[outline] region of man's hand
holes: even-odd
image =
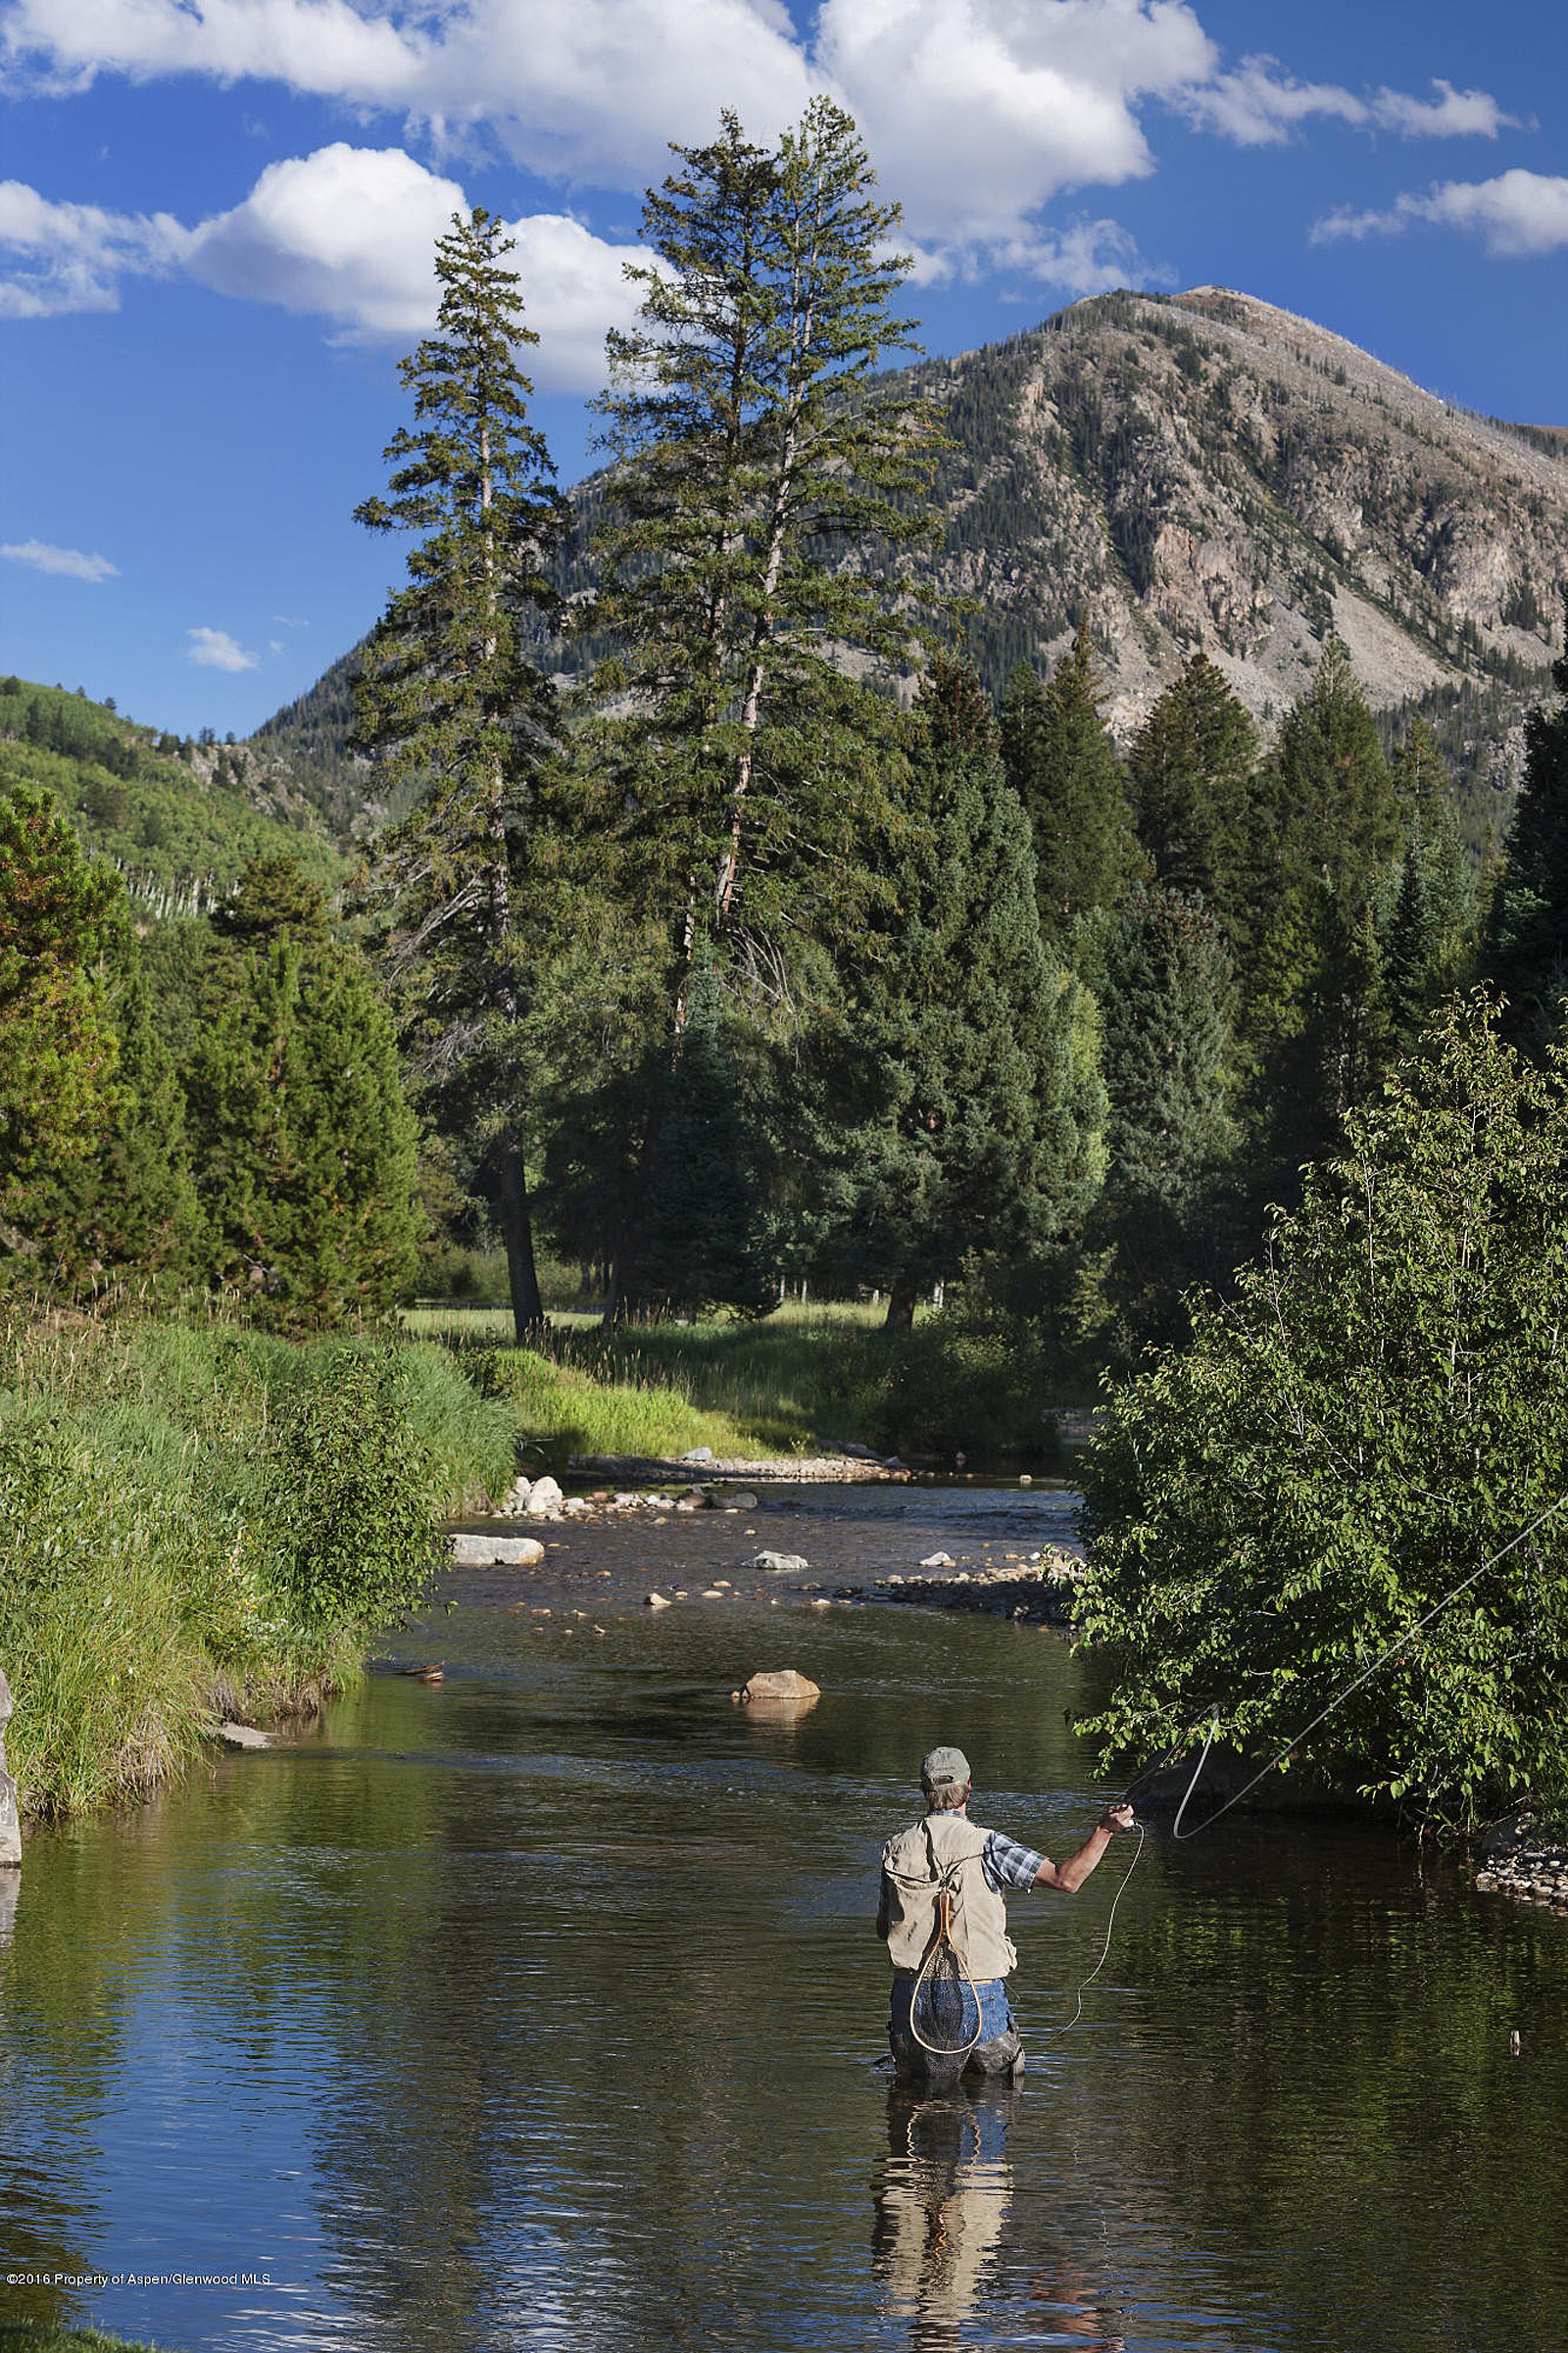
[[[1127,1832],[1135,1825],[1132,1805],[1127,1802],[1120,1802],[1107,1807],[1102,1814],[1098,1827],[1108,1833]]]

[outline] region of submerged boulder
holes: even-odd
[[[799,1672],[792,1670],[757,1671],[742,1689],[731,1695],[736,1704],[763,1707],[776,1711],[802,1712],[815,1703],[820,1696],[820,1688]]]

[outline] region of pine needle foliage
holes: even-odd
[[[82,1161],[102,1144],[114,1113],[119,1049],[110,997],[110,973],[129,953],[129,922],[123,888],[110,867],[88,858],[51,793],[21,782],[0,795],[0,1248],[36,1250],[35,1228],[46,1218],[55,1170]]]
[[[392,781],[419,794],[410,816],[379,844],[365,896],[378,932],[379,958],[424,1106],[439,1123],[463,1125],[498,1200],[518,1337],[541,1322],[518,1103],[527,1097],[522,1041],[526,1002],[519,898],[527,889],[538,776],[554,738],[553,689],[522,650],[529,620],[555,603],[543,564],[565,520],[544,439],[527,419],[532,386],[517,365],[518,347],[538,340],[523,323],[519,279],[505,264],[513,245],[499,221],[479,207],[436,242],[435,272],[441,290],[436,332],[399,365],[416,416],[388,444],[389,495],[365,500],[356,518],[373,530],[416,533],[406,587],[394,595],[368,644],[356,692],[360,740],[376,750]]]
[[[891,700],[846,672],[845,652],[894,674],[911,666],[915,635],[901,580],[832,565],[838,551],[870,535],[891,550],[919,535],[938,438],[936,411],[874,381],[889,352],[910,347],[910,328],[893,308],[909,264],[896,249],[899,209],[879,202],[866,154],[850,117],[823,97],[772,152],[749,142],[732,113],[708,146],[673,149],[678,168],[647,198],[642,228],[659,259],[627,271],[643,297],[638,326],[610,338],[611,383],[599,405],[615,469],[596,549],[602,580],[582,626],[619,647],[592,683],[602,721],[593,734],[593,798],[628,894],[659,920],[668,944],[668,1018],[677,1036],[688,1018],[691,977],[706,943],[720,943],[717,966],[784,979],[796,929],[841,930],[860,897],[858,847],[897,711]]]
[[[1088,1204],[1102,1175],[1104,1103],[1097,1072],[1087,1091],[1077,1081],[1073,1032],[1092,1016],[1085,994],[1042,945],[1028,822],[1003,768],[991,705],[969,665],[939,656],[932,664],[912,718],[905,827],[886,866],[890,910],[868,932],[851,987],[850,1029],[858,1064],[882,1100],[855,1130],[840,1249],[844,1273],[889,1292],[889,1327],[908,1327],[918,1298],[982,1256],[1015,1259],[1039,1249]]]
[[[1509,999],[1513,1029],[1539,1050],[1547,1040],[1562,1037],[1568,1005],[1568,657],[1567,653],[1554,664],[1553,681],[1561,699],[1553,710],[1535,709],[1528,722],[1526,775],[1507,840],[1502,868],[1493,905],[1486,948],[1486,967]]]

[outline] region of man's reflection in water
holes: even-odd
[[[888,2103],[889,2151],[874,2177],[873,2267],[887,2288],[891,2310],[911,2322],[910,2342],[916,2353],[958,2353],[963,2343],[985,2344],[986,2333],[969,2326],[980,2303],[1012,2200],[1012,2171],[1005,2154],[1006,2134],[1020,2096],[1012,2085],[985,2083],[923,2095],[918,2087],[892,2086]],[[1049,2341],[1085,2345],[1096,2353],[1125,2353],[1126,2338],[1111,2328],[1081,2266],[1039,2249],[1026,2270],[1032,2301],[1051,2316]]]

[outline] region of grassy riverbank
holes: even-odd
[[[299,1345],[224,1326],[125,1319],[105,1326],[14,1324],[0,1355],[0,1659],[16,1702],[7,1750],[27,1813],[54,1815],[151,1789],[179,1771],[218,1715],[294,1709],[357,1673],[365,1637],[410,1603],[437,1563],[437,1522],[469,1498],[503,1490],[514,1466],[514,1418],[503,1400],[479,1397],[448,1349],[364,1340],[324,1340]]]
[[[592,1315],[557,1313],[542,1348],[512,1348],[510,1312],[456,1306],[409,1310],[404,1322],[411,1335],[443,1340],[462,1355],[491,1365],[483,1376],[512,1401],[528,1444],[552,1459],[576,1454],[678,1454],[707,1444],[719,1455],[814,1450],[826,1442],[847,1440],[937,1457],[962,1448],[974,1464],[996,1459],[1036,1467],[1055,1459],[1049,1405],[1064,1401],[1018,1333],[987,1327],[954,1313],[929,1313],[911,1333],[888,1334],[878,1308],[852,1303],[783,1303],[760,1321],[725,1319],[626,1327],[606,1335]]]
[[[93,2328],[75,2328],[48,2325],[16,2327],[0,2324],[0,2353],[158,2353],[156,2348],[106,2334]]]

